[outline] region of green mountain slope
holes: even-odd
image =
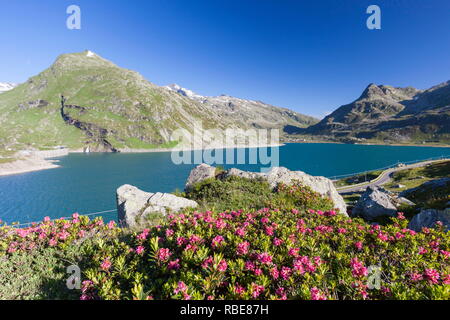
[[[204,129],[213,128],[222,129],[226,128],[277,127],[281,129],[284,125],[304,127],[310,124],[311,119],[295,112],[291,114],[283,112],[280,120],[274,125],[266,124],[262,126],[236,117],[227,117],[207,104],[203,104],[166,88],[157,86],[146,80],[136,72],[121,68],[89,51],[78,53],[60,55],[51,67],[17,87],[0,95],[0,149],[7,153],[29,148],[42,149],[63,145],[73,149],[88,147],[93,151],[110,151],[133,148],[144,149],[159,147],[170,147],[177,143],[170,141],[170,135],[175,129],[184,128],[191,132],[195,121],[202,121]],[[61,102],[61,94],[65,100],[63,109]]]

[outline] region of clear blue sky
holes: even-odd
[[[228,94],[239,97],[260,100],[308,114],[320,116],[356,99],[369,83],[426,88],[450,79],[450,0],[331,0],[327,1],[241,0],[141,0],[70,0],[0,0],[0,21],[1,39],[0,62],[0,82],[22,82],[46,68],[62,53],[91,50],[123,67],[138,71],[151,81],[159,85],[176,83],[204,95]],[[78,31],[66,29],[66,7],[71,4],[80,5],[82,13],[82,29]],[[380,5],[382,12],[382,30],[368,30],[366,26],[366,8],[371,4]]]

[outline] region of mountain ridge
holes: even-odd
[[[259,106],[257,102],[236,103],[243,100],[234,99],[234,106],[217,103],[204,103],[155,84],[147,80],[138,72],[122,68],[89,50],[83,52],[59,55],[51,66],[13,89],[0,95],[0,150],[44,149],[62,145],[72,149],[88,148],[92,151],[106,151],[136,149],[170,148],[178,143],[170,140],[171,134],[180,128],[192,133],[194,125],[199,122],[203,123],[204,130],[232,128],[247,129],[253,128],[274,129],[282,129],[286,126],[305,127],[319,120],[289,110],[275,107]],[[61,95],[65,100],[66,108],[62,107]],[[251,106],[259,107],[252,111]]]
[[[450,143],[450,80],[424,90],[409,87],[402,88],[383,85],[369,84],[359,98],[349,104],[341,106],[318,123],[307,128],[302,133],[321,138],[348,142],[379,141],[387,143],[418,143],[437,142]]]

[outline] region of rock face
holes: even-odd
[[[340,213],[347,214],[347,208],[342,196],[340,196],[331,180],[324,177],[315,177],[300,171],[290,171],[289,169],[281,167],[275,167],[266,173],[248,172],[233,168],[220,175],[220,178],[225,178],[231,176],[236,176],[251,179],[263,179],[267,180],[272,188],[274,188],[280,183],[291,184],[295,181],[298,181],[324,196],[329,197],[333,202],[336,209],[339,209]],[[188,181],[187,186],[191,187],[194,182],[196,183],[208,178],[213,177],[211,166],[205,165],[200,165],[191,172]]]
[[[318,177],[309,175],[301,171],[291,171],[286,168],[282,167],[277,167],[271,169],[265,176],[271,186],[271,187],[275,188],[279,183],[283,183],[288,185],[293,183],[294,181],[298,181],[305,185],[310,187],[314,191],[319,193],[324,196],[328,197],[332,200],[334,204],[336,209],[339,209],[340,213],[347,214],[347,208],[344,200],[340,194],[337,191],[333,183],[330,179],[323,177]]]
[[[377,219],[378,217],[389,216],[391,217],[397,215],[397,209],[392,199],[392,194],[388,191],[382,188],[375,186],[371,186],[363,193],[355,206],[352,211],[353,215],[361,217],[368,221],[372,221]]]
[[[428,181],[419,186],[418,187],[406,190],[400,193],[400,196],[405,197],[412,196],[416,193],[425,192],[432,192],[437,189],[444,188],[450,186],[450,178],[445,177],[447,178],[442,178]]]
[[[141,221],[148,215],[155,212],[166,214],[169,212],[176,212],[189,207],[194,208],[198,206],[197,202],[170,194],[164,193],[151,193],[145,192],[131,185],[124,185],[117,189],[117,197],[118,219],[123,226],[133,227],[138,226]]]
[[[438,221],[443,223],[446,231],[450,231],[450,208],[443,211],[432,209],[425,209],[415,216],[413,218],[410,222],[408,228],[417,232],[420,232],[424,227],[431,228],[435,226]]]
[[[195,168],[191,171],[185,186],[185,190],[188,191],[192,188],[193,185],[204,180],[215,177],[216,168],[206,164],[201,164]]]

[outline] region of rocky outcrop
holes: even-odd
[[[400,193],[400,196],[405,197],[413,197],[417,194],[427,192],[432,192],[438,189],[442,189],[445,188],[450,187],[450,178],[445,178],[437,179],[428,181],[419,186],[418,187],[406,190]]]
[[[150,214],[158,212],[165,215],[170,212],[174,213],[186,208],[194,208],[198,206],[197,202],[170,194],[164,193],[151,193],[145,192],[131,185],[124,185],[117,189],[117,197],[118,219],[121,225],[129,227],[136,227],[146,220],[144,218]]]
[[[206,164],[200,164],[195,168],[191,171],[185,186],[185,190],[188,191],[192,188],[193,185],[204,180],[215,177],[216,169],[216,168]]]
[[[360,217],[368,221],[373,221],[380,217],[394,217],[397,213],[397,208],[394,203],[392,193],[380,187],[374,186],[369,186],[365,192],[363,193],[355,206],[352,211],[352,215]]]
[[[280,167],[275,167],[266,173],[248,172],[233,168],[226,171],[218,176],[218,178],[225,178],[231,176],[236,176],[251,179],[262,179],[267,180],[272,188],[276,188],[279,183],[283,183],[288,185],[293,183],[294,181],[298,181],[304,185],[310,187],[313,191],[317,192],[326,197],[329,197],[333,202],[336,208],[343,214],[347,214],[347,208],[344,200],[342,197],[337,191],[332,181],[324,177],[318,177],[312,176],[300,171],[292,171],[286,168]],[[192,187],[193,184],[208,178],[214,177],[213,172],[214,167],[203,164],[194,169],[191,173],[188,180],[187,186]]]
[[[448,231],[450,230],[450,208],[443,211],[432,209],[424,209],[418,214],[413,217],[408,226],[408,228],[417,232],[422,231],[422,228],[431,228],[435,227],[435,226],[438,221],[442,222],[445,227],[445,230]]]
[[[81,121],[71,116],[67,110],[75,110],[81,115],[85,114],[88,110],[84,107],[73,105],[65,105],[65,98],[61,96],[61,107],[60,111],[62,119],[64,120],[66,124],[71,125],[84,132],[89,139],[87,143],[91,152],[110,152],[115,153],[120,151],[114,147],[107,139],[108,134],[108,130],[101,127],[95,124]]]

